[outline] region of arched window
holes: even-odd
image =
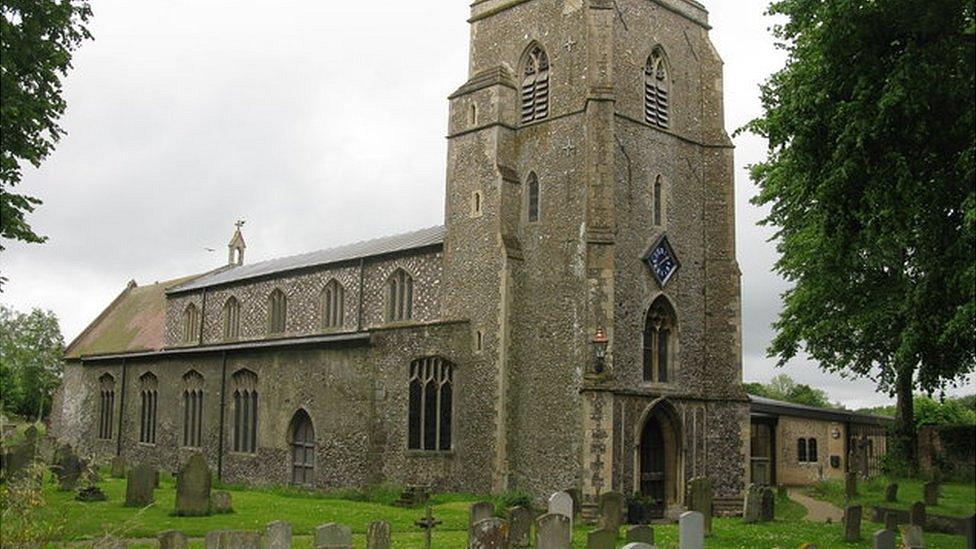
[[[106,373],[99,377],[100,393],[98,418],[99,416],[98,439],[111,439],[113,435],[114,397],[115,380],[111,374]]]
[[[243,369],[234,373],[232,379],[234,386],[233,398],[234,406],[234,415],[233,448],[234,452],[256,453],[257,447],[256,441],[258,409],[257,375],[249,370]]]
[[[321,316],[321,324],[322,328],[335,328],[343,326],[344,314],[344,287],[335,279],[331,279],[323,289],[320,296]]]
[[[412,318],[413,284],[412,278],[407,272],[402,269],[397,269],[391,276],[388,282],[388,295],[387,320],[391,322],[409,320]]]
[[[194,448],[202,446],[203,390],[204,384],[204,376],[193,370],[189,370],[183,377],[184,390],[183,395],[184,416],[183,423],[183,446]]]
[[[527,218],[528,222],[535,222],[539,220],[540,212],[540,185],[536,174],[533,172],[529,174],[527,181]]]
[[[664,296],[660,296],[653,303],[646,314],[643,336],[643,380],[649,382],[666,383],[670,381],[673,376],[673,362],[676,333],[676,318],[673,308]]]
[[[284,293],[280,289],[276,289],[271,292],[268,299],[269,319],[269,334],[280,334],[285,332],[287,309],[287,299]]]
[[[807,461],[807,440],[804,438],[799,438],[797,442],[797,461],[802,463]]]
[[[148,372],[139,377],[141,403],[140,424],[140,435],[139,442],[149,444],[155,444],[156,440],[156,418],[158,395],[157,391],[158,381],[154,374]]]
[[[441,451],[450,451],[452,443],[453,380],[453,365],[437,356],[414,360],[410,366],[409,389],[409,407],[408,448],[414,450]]]
[[[549,64],[547,55],[541,46],[533,43],[527,50],[522,60],[521,105],[521,122],[528,122],[545,118],[548,114],[549,84]]]
[[[667,128],[669,124],[669,79],[667,63],[663,50],[658,46],[647,59],[644,78],[645,88],[644,93],[645,121],[650,124],[662,128]]]
[[[656,176],[653,188],[653,224],[656,226],[662,226],[662,221],[663,202],[664,198],[663,193],[663,188],[661,176]]]
[[[818,462],[817,440],[814,438],[809,438],[807,442],[807,462]]]
[[[226,301],[223,307],[223,335],[225,340],[233,340],[239,338],[240,334],[240,303],[235,297],[231,296]]]
[[[313,477],[315,458],[315,441],[313,425],[309,416],[304,410],[298,410],[293,416],[289,430],[292,453],[292,483],[300,485],[312,485]]]
[[[183,343],[192,343],[197,342],[200,334],[200,315],[196,304],[190,303],[185,308],[183,316]]]

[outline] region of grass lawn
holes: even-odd
[[[65,540],[93,539],[109,533],[118,537],[143,539],[133,547],[153,547],[150,539],[163,530],[178,529],[192,537],[201,538],[207,531],[224,528],[262,531],[267,523],[279,519],[289,521],[293,526],[296,547],[311,547],[314,526],[328,522],[338,522],[352,526],[356,547],[363,547],[365,526],[372,520],[384,519],[392,524],[394,548],[422,548],[422,535],[412,523],[424,513],[418,509],[401,509],[378,503],[331,499],[279,489],[253,489],[231,488],[235,513],[202,517],[177,517],[169,515],[174,506],[175,488],[171,477],[163,474],[154,505],[141,509],[123,507],[124,481],[120,479],[105,479],[100,485],[108,497],[107,502],[85,503],[73,501],[73,493],[58,493],[50,483],[45,483],[45,496],[52,519],[63,523]],[[806,511],[799,505],[785,498],[777,501],[777,517],[774,522],[760,525],[744,525],[739,518],[715,518],[712,534],[706,543],[710,547],[749,548],[796,547],[805,542],[816,542],[819,548],[846,547],[870,547],[869,536],[876,528],[865,525],[863,542],[846,544],[840,540],[842,528],[837,524],[817,524],[800,520]],[[477,497],[460,494],[446,494],[434,497],[434,515],[444,523],[435,530],[434,548],[463,548],[466,544],[467,508]],[[677,547],[677,525],[655,525],[656,542],[661,549]],[[939,535],[926,535],[927,547],[942,548],[959,547],[962,538]],[[586,531],[593,527],[577,524],[574,533],[573,548],[585,548]],[[202,538],[192,541],[192,547],[203,547]]]
[[[923,487],[924,481],[907,479],[893,480],[899,485],[897,502],[889,503],[884,501],[886,485],[891,481],[881,476],[858,484],[858,497],[852,502],[868,507],[882,506],[907,510],[915,501],[923,501]],[[961,517],[968,516],[976,512],[976,483],[944,483],[941,488],[938,506],[926,508],[926,513]],[[822,482],[808,490],[808,494],[812,497],[828,501],[841,508],[845,505],[844,498],[844,482],[839,480]],[[864,513],[869,514],[866,508]]]

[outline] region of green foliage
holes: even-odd
[[[63,368],[62,359],[64,344],[57,318],[52,312],[35,309],[27,314],[16,312],[0,304],[0,396],[4,410],[24,417],[44,418],[50,413],[53,393],[58,386]]]
[[[805,405],[826,408],[840,408],[840,406],[829,402],[826,392],[820,389],[816,389],[804,384],[798,384],[789,376],[785,374],[780,374],[771,379],[769,383],[765,384],[753,382],[743,384],[747,393],[768,398]]]
[[[914,502],[923,500],[923,490],[924,480],[892,477],[878,477],[867,482],[858,483],[858,496],[852,500],[851,504],[860,504],[866,507],[882,506],[900,509],[908,509]],[[961,517],[968,516],[976,512],[976,486],[972,483],[958,483],[946,482],[941,485],[939,505],[926,507],[929,513]],[[844,480],[830,480],[820,482],[806,490],[811,497],[830,502],[842,509],[845,504]],[[897,503],[885,503],[885,486],[892,481],[897,482],[899,486]]]
[[[963,425],[976,426],[976,412],[965,407],[959,400],[950,398],[940,401],[924,396],[915,396],[914,403],[916,425],[920,426],[925,424],[942,425]]]
[[[61,79],[71,67],[72,52],[85,40],[92,38],[85,25],[92,13],[87,0],[4,0],[0,6],[0,98],[0,133],[3,137],[0,147],[0,238],[37,243],[46,240],[33,231],[25,217],[41,202],[36,197],[13,193],[11,189],[21,181],[21,164],[26,161],[37,167],[53,150],[55,144],[65,132],[57,122],[67,107],[62,95]]]
[[[502,517],[506,516],[506,512],[510,507],[522,506],[532,509],[533,498],[531,493],[519,490],[513,491],[506,491],[494,497],[495,509],[495,515]]]
[[[65,524],[64,512],[52,510],[43,494],[43,480],[46,468],[42,460],[37,460],[28,466],[23,476],[0,485],[0,524],[2,524],[2,538],[4,546],[32,546],[62,538]]]

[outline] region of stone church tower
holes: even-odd
[[[478,390],[494,404],[494,417],[484,418],[494,442],[492,489],[525,489],[537,493],[572,487],[581,488],[585,510],[605,491],[651,496],[659,514],[682,507],[688,479],[702,475],[712,477],[718,497],[736,497],[742,489],[748,453],[748,403],[741,384],[739,276],[735,253],[732,145],[723,124],[722,63],[708,38],[707,12],[693,0],[478,0],[472,3],[469,79],[450,98],[442,306],[446,317],[469,319],[475,348]]]

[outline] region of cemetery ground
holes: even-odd
[[[866,508],[878,506],[908,510],[914,502],[923,501],[923,492],[924,480],[906,479],[898,479],[897,502],[885,502],[885,488],[889,481],[883,477],[875,477],[858,483],[858,496],[852,500],[850,504],[860,504]],[[947,482],[940,485],[938,506],[926,506],[926,513],[960,517],[968,516],[976,512],[976,486],[975,482],[963,483],[951,483]],[[829,502],[840,508],[844,508],[844,483],[840,480],[819,483],[806,490],[809,496]]]
[[[222,529],[263,531],[267,523],[284,519],[293,525],[295,547],[311,547],[314,528],[322,523],[335,522],[352,526],[356,548],[365,546],[365,526],[374,519],[391,522],[393,548],[418,548],[423,546],[423,535],[413,522],[423,515],[423,509],[405,509],[390,505],[396,494],[395,490],[377,490],[365,496],[356,492],[334,493],[311,492],[292,488],[252,488],[221,486],[232,494],[234,513],[201,517],[173,517],[175,485],[172,475],[162,474],[153,505],[142,508],[124,507],[125,480],[103,476],[99,486],[109,498],[104,502],[83,503],[74,500],[75,492],[59,492],[55,483],[46,480],[42,491],[47,504],[43,511],[45,519],[57,524],[60,539],[68,543],[96,539],[107,534],[131,540],[131,547],[154,547],[157,533],[171,529],[181,530],[191,538],[191,547],[203,547],[203,537],[208,531]],[[717,518],[705,546],[746,548],[797,547],[806,542],[815,542],[819,548],[844,547],[870,547],[870,534],[882,526],[865,521],[862,529],[863,539],[858,543],[842,542],[842,524],[820,524],[802,520],[806,509],[785,497],[776,500],[776,520],[770,523],[743,524],[741,518]],[[433,534],[433,548],[465,548],[469,505],[481,498],[468,494],[436,494],[431,500],[435,517],[443,521]],[[968,501],[971,514],[976,493],[973,485],[945,485],[946,506],[963,510],[962,500]],[[653,525],[658,548],[677,548],[677,524]],[[926,548],[959,548],[962,538],[939,534],[925,534]],[[586,531],[596,527],[576,522],[573,534],[573,548],[585,548]],[[903,481],[905,500],[917,496],[911,482]],[[874,490],[864,489],[865,502],[873,501]],[[621,536],[618,547],[625,543]]]

